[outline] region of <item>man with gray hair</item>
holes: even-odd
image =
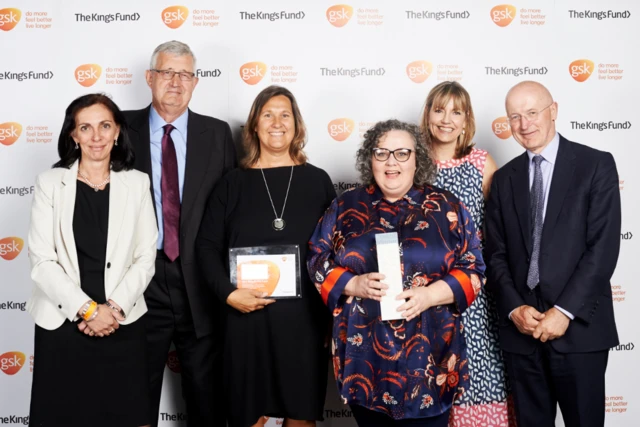
[[[183,396],[186,402],[188,425],[195,427],[225,425],[224,406],[214,395],[214,390],[222,384],[221,349],[223,328],[220,320],[222,308],[202,280],[195,259],[195,240],[204,212],[207,200],[217,180],[236,165],[236,154],[229,125],[225,122],[195,113],[188,108],[192,93],[198,82],[195,72],[196,58],[188,45],[177,41],[170,41],[160,45],[154,50],[146,77],[152,96],[152,104],[141,110],[125,111],[136,156],[135,168],[150,175],[151,189],[159,231],[155,275],[145,292],[145,299],[149,310],[146,316],[152,417],[157,426],[164,368],[171,343],[175,345],[181,368]]]

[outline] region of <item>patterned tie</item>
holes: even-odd
[[[179,255],[179,232],[180,210],[180,201],[178,175],[177,158],[174,144],[170,134],[175,127],[170,124],[163,126],[164,132],[162,139],[162,172],[161,179],[162,201],[163,228],[164,236],[164,251],[168,258],[173,262]]]
[[[534,169],[534,178],[532,187],[530,193],[530,203],[532,223],[532,229],[533,245],[528,274],[527,279],[527,284],[530,289],[534,289],[539,284],[539,265],[540,247],[543,225],[543,212],[544,204],[543,183],[541,167],[541,162],[544,160],[542,156],[537,155],[533,157]]]

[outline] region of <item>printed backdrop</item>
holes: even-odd
[[[392,117],[417,123],[428,91],[441,80],[459,80],[471,93],[477,121],[476,145],[489,151],[500,166],[523,151],[511,137],[503,106],[506,91],[519,80],[532,79],[546,84],[559,104],[558,129],[565,137],[613,153],[618,164],[623,207],[622,251],[612,283],[621,344],[611,352],[607,377],[607,427],[637,426],[640,421],[632,406],[640,403],[640,392],[634,389],[640,378],[633,361],[638,359],[634,343],[640,339],[633,307],[640,297],[632,286],[633,257],[639,248],[631,215],[638,211],[640,196],[635,184],[640,177],[635,159],[639,156],[637,109],[640,76],[634,74],[640,63],[640,8],[636,1],[514,0],[508,4],[485,0],[451,2],[408,0],[403,1],[349,0],[344,5],[325,0],[304,2],[289,0],[253,1],[206,0],[154,1],[4,0],[0,1],[0,337],[0,424],[27,425],[33,354],[33,323],[24,306],[31,290],[26,242],[35,176],[57,160],[56,145],[66,106],[77,96],[91,92],[108,92],[123,110],[148,106],[151,95],[143,77],[152,51],[159,44],[173,38],[190,44],[197,57],[198,84],[191,103],[192,110],[228,121],[237,137],[256,93],[272,83],[289,87],[298,99],[309,133],[307,152],[312,163],[327,170],[339,192],[358,184],[353,155],[365,131],[376,121]],[[180,391],[179,363],[172,352],[166,367],[160,426],[186,426]],[[331,378],[323,426],[354,426],[349,409],[340,403]],[[277,425],[280,421],[271,419],[266,424]]]

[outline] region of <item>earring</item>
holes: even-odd
[[[462,133],[464,135],[466,133],[464,129],[463,128]]]
[[[114,139],[114,145],[117,146],[118,144],[118,143],[117,139]]]
[[[77,141],[75,143],[75,149],[79,149],[79,145]]]

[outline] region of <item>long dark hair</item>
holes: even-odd
[[[241,168],[249,168],[257,163],[260,157],[260,141],[255,130],[259,120],[261,111],[265,104],[274,97],[282,95],[287,97],[291,103],[293,116],[295,123],[295,131],[293,139],[289,148],[289,153],[292,160],[298,164],[306,164],[307,158],[303,150],[306,143],[306,127],[303,120],[296,100],[293,94],[287,89],[283,87],[275,85],[271,85],[260,92],[254,101],[247,120],[243,130],[243,143],[245,152],[245,156],[240,162]]]
[[[120,128],[119,135],[117,141],[118,145],[113,147],[110,154],[111,168],[115,172],[132,169],[134,164],[134,154],[133,147],[128,136],[127,125],[123,113],[113,101],[106,94],[96,93],[81,96],[77,98],[67,107],[63,124],[58,141],[58,153],[61,159],[52,166],[55,167],[70,168],[76,160],[80,159],[81,153],[81,149],[76,149],[76,145],[71,135],[76,126],[75,120],[79,111],[97,104],[105,106],[112,114],[115,122]]]

